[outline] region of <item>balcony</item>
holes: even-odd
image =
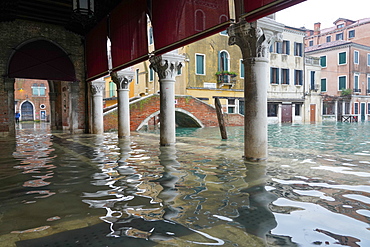
[[[357,88],[354,88],[353,91],[354,94],[360,94],[361,93],[361,89]]]
[[[220,71],[215,74],[216,75],[218,84],[221,89],[224,86],[229,86],[229,88],[233,88],[236,83],[237,80],[236,79],[237,74],[233,72],[224,71],[220,72]]]

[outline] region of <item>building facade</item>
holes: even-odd
[[[25,79],[15,79],[15,112],[19,112],[21,116],[19,121],[49,121],[50,117],[50,111],[49,90],[48,81],[43,80]]]
[[[320,87],[323,99],[323,109],[322,114],[324,120],[339,121],[345,120],[349,117],[353,117],[357,120],[369,120],[370,110],[370,18],[354,21],[341,18],[334,22],[335,26],[326,29],[320,30],[320,23],[316,23],[314,30],[307,30],[306,32],[309,36],[305,37],[306,50],[306,54],[320,58],[321,72]]]

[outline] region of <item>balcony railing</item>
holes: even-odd
[[[221,83],[221,87],[225,85],[228,85],[232,87],[234,86],[237,80],[236,79],[236,75],[223,74],[219,74],[215,76],[217,76],[217,81],[220,85]]]
[[[361,93],[361,89],[357,88],[354,88],[353,91],[354,94],[360,94]]]

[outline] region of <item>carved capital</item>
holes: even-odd
[[[91,91],[93,96],[103,96],[105,88],[105,83],[104,79],[98,79],[91,82]]]
[[[110,73],[112,80],[116,85],[118,90],[128,89],[129,83],[132,82],[134,76],[134,72],[127,70],[121,70],[123,71],[116,72],[112,72]]]
[[[150,66],[154,71],[158,73],[159,80],[164,79],[175,79],[175,77],[182,66],[182,62],[186,58],[182,55],[180,55],[175,52],[170,52],[159,56],[155,56],[150,58]]]
[[[282,33],[284,26],[269,18],[263,18],[255,22],[250,23],[243,21],[233,25],[228,28],[229,41],[229,45],[238,45],[242,52],[244,58],[256,57],[269,58],[269,49],[272,44],[276,41],[282,41]]]

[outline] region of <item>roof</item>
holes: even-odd
[[[358,25],[367,24],[365,23],[370,23],[370,18],[365,18],[358,20],[353,22],[353,23],[349,25],[344,27],[345,29],[349,29]],[[333,26],[328,28],[322,29],[320,30],[320,34],[318,35],[324,35],[328,33],[332,32],[336,30],[338,30],[336,26]],[[334,23],[335,23],[340,20],[345,20],[352,21],[347,19],[342,18],[338,18]],[[310,36],[314,36],[316,35],[312,35]]]
[[[305,49],[305,53],[310,52],[318,50],[320,50],[333,47],[344,45],[353,43],[353,42],[341,40],[337,40],[339,41],[335,41],[321,44],[307,47]]]

